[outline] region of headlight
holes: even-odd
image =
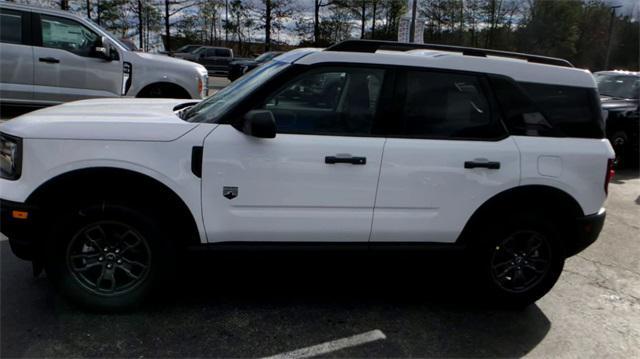
[[[208,76],[205,72],[205,74],[202,74],[199,80],[198,87],[199,92],[202,98],[206,98],[208,94]]]
[[[0,133],[0,178],[11,180],[16,180],[20,177],[21,173],[22,145],[22,140],[19,138]]]

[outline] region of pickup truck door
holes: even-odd
[[[209,242],[365,242],[369,240],[377,182],[385,139],[374,134],[377,109],[385,70],[379,69],[327,67],[307,71],[294,77],[253,108],[270,110],[274,114],[278,134],[272,139],[250,137],[228,124],[219,125],[204,141],[202,188],[202,203],[205,226]]]
[[[34,99],[39,102],[57,103],[82,99],[100,97],[111,97],[120,96],[122,87],[122,74],[123,68],[122,61],[109,61],[93,56],[93,50],[100,35],[77,21],[62,17],[40,14],[35,17],[38,27],[40,44],[34,47],[34,64],[35,74]]]
[[[450,243],[455,242],[472,214],[490,198],[510,188],[518,186],[520,178],[520,154],[513,138],[508,137],[499,120],[499,115],[483,77],[452,72],[416,71],[398,71],[396,94],[394,98],[401,99],[395,103],[397,115],[393,124],[389,124],[388,138],[385,147],[375,208],[371,242],[431,242]]]
[[[30,33],[31,13],[22,11],[6,9],[0,9],[0,102],[23,103],[28,103],[32,101],[33,97],[33,82],[34,78],[33,67],[33,48],[31,45]]]

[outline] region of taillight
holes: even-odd
[[[608,189],[610,181],[614,178],[615,174],[615,169],[614,165],[615,163],[614,159],[609,159],[607,163],[607,169],[606,173],[604,187],[605,191],[608,195]]]

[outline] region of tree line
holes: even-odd
[[[256,51],[256,42],[262,43],[260,50],[266,51],[286,45],[324,46],[350,38],[397,40],[399,22],[408,12],[408,3],[414,0],[118,0],[51,0],[51,6],[83,14],[119,36],[132,38],[141,49],[150,49],[151,35],[161,35],[166,49],[174,49],[185,42],[216,45],[233,45],[238,52],[244,54]],[[627,15],[617,13],[605,0],[559,1],[537,0],[418,0],[419,17],[426,22],[424,33],[425,42],[447,44],[532,53],[568,59],[579,67],[600,70],[605,68],[609,46],[609,67],[639,70],[639,23]]]

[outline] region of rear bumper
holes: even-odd
[[[36,239],[39,237],[37,233],[38,208],[22,203],[4,200],[0,199],[0,232],[9,238],[10,247],[15,255],[21,259],[32,260],[38,256],[38,249],[36,245]],[[26,218],[16,218],[13,211],[26,212],[27,214]]]
[[[579,253],[596,241],[604,225],[606,216],[606,212],[603,207],[598,213],[581,217],[576,220],[576,226],[575,237],[567,249],[567,257],[572,256]]]

